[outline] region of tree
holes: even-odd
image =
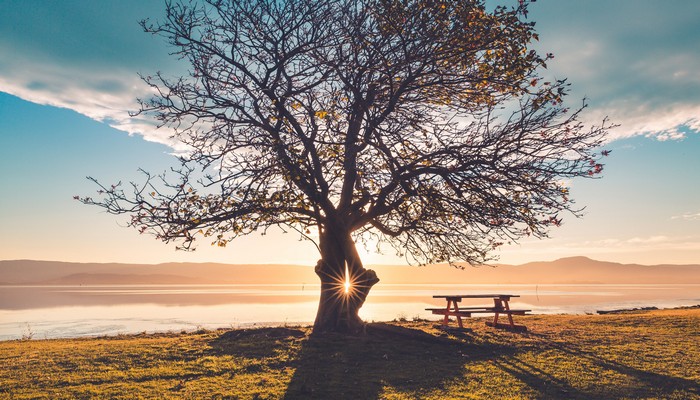
[[[562,102],[569,84],[564,80],[545,82],[539,75],[553,55],[541,56],[529,47],[537,38],[533,23],[526,20],[527,3],[488,11],[483,0],[426,1],[422,0],[208,0],[204,3],[167,4],[167,17],[161,22],[142,21],[145,31],[164,37],[177,55],[191,66],[186,77],[169,78],[159,74],[143,77],[156,94],[140,101],[140,114],[152,115],[190,149],[172,176],[145,174],[145,182],[108,186],[98,183],[100,198],[79,198],[85,203],[101,206],[110,213],[131,215],[130,226],[166,242],[179,241],[181,249],[192,250],[197,239],[207,238],[222,247],[235,238],[272,227],[295,230],[308,239],[316,231],[321,258],[315,268],[323,286],[313,331],[359,331],[363,325],[358,313],[378,275],[364,267],[355,247],[370,240],[390,245],[411,263],[481,264],[493,260],[493,249],[526,236],[546,237],[549,227],[560,224],[560,213],[581,214],[569,198],[566,179],[597,176],[602,169],[597,151],[607,130],[605,126],[586,128],[577,119],[585,105],[571,111]]]

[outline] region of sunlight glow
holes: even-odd
[[[345,269],[345,281],[344,286],[345,294],[348,294],[350,291],[351,283],[350,281],[349,270],[346,264]]]
[[[345,308],[357,302],[362,293],[361,291],[362,283],[357,281],[350,271],[349,265],[346,262],[343,274],[342,270],[332,275],[332,295],[340,300]]]

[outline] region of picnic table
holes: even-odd
[[[516,325],[513,320],[513,315],[524,315],[532,310],[518,309],[511,309],[509,303],[510,299],[516,297],[521,297],[519,295],[505,294],[469,294],[467,295],[434,295],[433,298],[444,298],[446,301],[446,307],[442,308],[425,308],[429,311],[436,315],[443,315],[442,326],[448,327],[450,316],[455,316],[457,320],[459,327],[463,328],[462,317],[470,317],[474,314],[487,313],[494,313],[493,321],[487,321],[486,325],[494,327],[522,331],[528,330],[524,325]],[[459,304],[463,299],[480,299],[482,298],[492,298],[494,303],[493,307],[486,306],[466,307],[460,307]],[[508,323],[500,323],[498,317],[503,314],[508,317]]]

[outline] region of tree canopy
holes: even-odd
[[[347,263],[350,272],[365,273],[354,246],[357,241],[369,240],[389,244],[410,262],[420,264],[440,262],[481,264],[490,261],[497,246],[526,236],[545,237],[550,228],[560,224],[562,213],[580,213],[569,197],[568,184],[573,177],[596,177],[602,170],[600,149],[607,126],[585,127],[578,118],[585,105],[570,109],[564,102],[568,84],[565,80],[546,81],[540,74],[554,55],[537,53],[530,47],[538,39],[533,23],[526,19],[527,2],[488,9],[482,0],[427,1],[423,0],[211,0],[168,4],[164,21],[142,21],[145,31],[164,37],[177,55],[191,66],[184,77],[144,76],[155,95],[141,100],[140,113],[152,115],[189,147],[180,167],[167,176],[146,175],[145,182],[111,186],[100,184],[100,198],[80,198],[115,214],[130,214],[130,225],[163,241],[178,241],[182,249],[192,249],[199,238],[221,247],[240,236],[278,226],[309,237],[318,232],[321,260],[334,272]]]

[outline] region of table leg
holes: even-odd
[[[510,296],[503,296],[492,299],[494,300],[494,319],[492,323],[488,322],[486,324],[490,326],[504,328],[521,331],[527,331],[526,327],[522,325],[515,325],[510,308],[509,303]],[[508,318],[508,324],[504,323],[499,326],[498,321],[500,314],[506,314]]]
[[[494,312],[495,310],[493,323],[494,327],[496,327],[498,323],[499,314],[499,310],[503,309],[502,308],[502,304],[500,299],[498,298],[494,298]]]
[[[445,327],[447,327],[449,322],[449,316],[448,314],[450,309],[451,301],[452,300],[447,299],[447,301],[446,312],[444,316],[442,325]]]
[[[458,314],[456,316],[459,328],[463,328],[463,324],[461,316]],[[456,301],[453,302],[455,312],[459,312],[459,310],[458,305]]]
[[[508,300],[504,300],[504,307],[507,313],[509,321],[511,327],[514,327],[515,325],[513,321],[512,314],[513,313],[510,313],[509,303]]]

